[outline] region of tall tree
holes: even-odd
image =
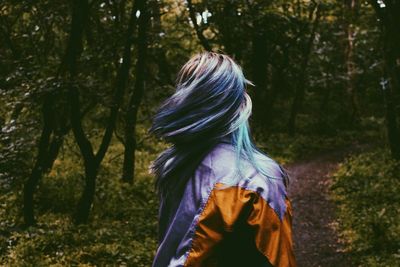
[[[400,104],[400,27],[400,17],[397,15],[400,14],[400,0],[378,0],[380,1],[372,0],[370,2],[373,7],[374,8],[383,30],[383,39],[384,61],[385,62],[384,71],[385,76],[382,80],[386,104],[386,121],[388,138],[393,158],[400,160],[400,135],[398,121],[399,112],[397,111]]]
[[[69,99],[71,110],[71,123],[73,132],[83,158],[85,173],[85,186],[82,194],[80,198],[75,216],[75,223],[80,224],[87,223],[89,216],[95,193],[96,181],[100,166],[104,158],[110,144],[115,127],[117,118],[119,111],[127,85],[131,63],[131,51],[134,40],[133,35],[136,23],[136,14],[139,12],[143,14],[144,10],[138,10],[139,4],[144,1],[135,1],[132,7],[129,24],[126,35],[126,39],[122,61],[117,72],[115,84],[115,88],[104,134],[97,152],[95,153],[91,142],[85,132],[82,126],[81,111],[79,96],[79,90],[74,84],[70,84],[69,89]]]
[[[270,53],[268,44],[272,41],[268,36],[267,32],[268,24],[268,15],[263,12],[264,9],[270,7],[271,3],[269,1],[261,3],[247,1],[247,6],[251,19],[252,24],[251,33],[251,37],[250,67],[252,80],[255,86],[255,90],[253,92],[254,106],[253,110],[254,116],[254,120],[263,125],[265,125],[264,119],[265,119],[263,112],[264,101],[269,100],[270,93],[268,90],[268,80],[270,75],[268,67]]]
[[[147,27],[150,16],[145,1],[140,1],[141,4],[139,8],[141,11],[138,24],[137,53],[137,59],[135,71],[135,83],[134,88],[130,95],[125,120],[125,145],[122,180],[126,182],[133,182],[135,166],[136,137],[135,133],[137,121],[138,111],[143,97],[145,82],[145,77],[147,46]]]
[[[39,140],[37,157],[31,173],[24,185],[24,223],[28,226],[35,224],[34,209],[34,193],[38,183],[45,172],[50,170],[62,144],[64,136],[69,131],[69,126],[67,125],[66,114],[60,110],[56,110],[55,104],[59,97],[63,95],[62,92],[49,91],[45,94],[42,107],[43,121],[43,125],[41,135]],[[74,79],[76,74],[76,62],[82,51],[82,37],[88,15],[89,6],[87,1],[74,1],[72,7],[72,18],[71,25],[67,47],[57,74],[55,78],[61,79],[69,73],[70,75],[68,78],[70,83],[74,83]]]
[[[296,126],[296,118],[299,112],[302,107],[305,93],[306,89],[307,77],[307,71],[315,37],[319,23],[321,15],[321,3],[314,3],[313,7],[311,7],[309,14],[309,30],[310,32],[309,37],[302,49],[302,60],[300,66],[300,71],[295,89],[295,92],[290,112],[288,124],[288,132],[291,136],[295,134]]]
[[[346,31],[345,60],[347,76],[347,99],[348,97],[347,103],[346,114],[349,114],[349,119],[350,123],[352,123],[359,120],[359,109],[357,96],[356,77],[356,65],[354,57],[355,51],[355,40],[357,33],[357,29],[355,24],[358,14],[359,4],[357,0],[345,0],[344,6],[345,12],[344,11],[345,31]]]

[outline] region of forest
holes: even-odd
[[[293,200],[295,252],[299,266],[400,266],[400,0],[133,0],[72,0],[68,1],[20,0],[2,0],[0,7],[0,266],[151,266],[157,246],[158,197],[154,187],[154,176],[148,171],[151,163],[169,144],[148,133],[153,117],[161,103],[175,91],[176,74],[191,56],[202,51],[212,51],[229,55],[242,67],[245,75],[254,85],[247,88],[253,103],[250,125],[257,146],[288,169],[291,176],[289,195]]]

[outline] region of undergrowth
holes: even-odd
[[[381,148],[371,152],[363,153],[359,155],[350,157],[342,164],[334,175],[334,182],[331,188],[333,197],[338,207],[339,229],[342,239],[345,240],[347,252],[351,255],[355,262],[359,266],[400,266],[400,168],[400,163],[393,160],[387,150]]]
[[[72,135],[68,136],[51,172],[41,180],[35,195],[35,208],[38,224],[28,229],[22,228],[22,189],[23,181],[14,181],[9,187],[1,189],[0,200],[0,266],[150,266],[157,247],[157,222],[158,202],[154,188],[154,178],[148,172],[149,163],[168,146],[146,135],[146,128],[141,125],[138,129],[138,148],[136,152],[136,169],[134,185],[122,183],[120,178],[123,156],[123,145],[114,139],[104,160],[98,177],[95,198],[88,225],[76,226],[71,222],[84,185],[82,161]],[[296,160],[318,151],[351,143],[356,139],[354,132],[343,133],[326,136],[298,134],[294,138],[285,134],[273,133],[267,137],[263,136],[256,137],[257,145],[282,164]],[[380,178],[388,188],[387,196],[394,201],[388,206],[379,206],[374,212],[388,220],[400,219],[391,208],[396,197],[394,189],[398,182],[386,181]],[[337,196],[342,196],[344,205],[348,199],[357,197],[352,190],[344,191],[340,187],[347,174],[343,171],[338,173]],[[357,240],[370,239],[369,235],[364,233],[357,236]],[[377,174],[387,179],[391,177],[371,171],[371,181]],[[392,224],[390,234],[399,233]],[[383,250],[386,254],[393,250],[391,246]],[[344,220],[345,225],[352,225],[355,220],[349,221]],[[389,221],[385,225],[378,224],[378,228],[390,225]],[[364,212],[365,205],[360,208],[355,210]],[[350,206],[342,212],[350,212]],[[369,134],[364,134],[365,138],[370,138]],[[352,161],[347,164],[361,163]],[[348,197],[342,195],[349,193]],[[368,249],[369,245],[362,248]],[[360,140],[360,135],[356,137]]]

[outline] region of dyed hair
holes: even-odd
[[[180,197],[187,182],[203,159],[212,148],[223,140],[233,145],[237,157],[237,174],[241,177],[241,160],[244,156],[261,173],[270,179],[283,179],[272,175],[271,164],[265,164],[266,160],[272,160],[258,149],[251,138],[248,120],[251,114],[252,106],[251,98],[246,91],[246,85],[253,85],[250,81],[245,78],[241,69],[229,56],[213,52],[202,52],[191,58],[182,68],[178,74],[176,88],[176,92],[163,103],[154,117],[153,124],[149,131],[159,137],[172,144],[168,149],[161,153],[151,166],[151,170],[156,176],[156,187],[162,197]],[[287,174],[280,168],[286,183]]]

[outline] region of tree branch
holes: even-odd
[[[192,22],[198,38],[200,42],[204,49],[208,51],[212,51],[212,49],[208,41],[203,34],[198,25],[197,22],[194,8],[191,0],[187,0],[189,12],[189,16],[191,21]]]

